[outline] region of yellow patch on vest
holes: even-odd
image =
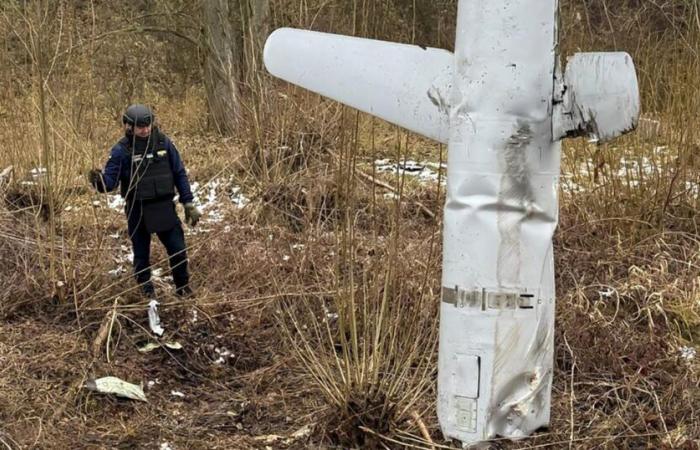
[[[163,149],[157,151],[157,155],[160,157],[165,156],[167,152],[167,150]]]

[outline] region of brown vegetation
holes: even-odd
[[[45,2],[5,2],[0,8],[1,153],[0,170],[13,166],[0,181],[0,448],[175,448],[305,448],[309,447],[452,448],[440,435],[435,410],[435,371],[443,193],[439,180],[423,184],[408,176],[376,172],[375,159],[443,161],[445,148],[268,77],[260,67],[257,44],[243,47],[247,72],[240,74],[242,122],[233,137],[220,137],[207,111],[201,5],[197,2]],[[697,124],[700,107],[700,6],[696,0],[562,0],[562,52],[616,49],[630,52],[638,66],[647,129],[602,147],[579,141],[566,143],[562,168],[560,225],[555,240],[558,300],[552,427],[523,442],[495,441],[493,448],[697,448],[700,444],[698,337],[700,333],[700,135]],[[183,344],[183,350],[160,348],[145,354],[137,349],[154,338],[148,331],[146,307],[132,282],[123,214],[86,187],[85,170],[102,165],[110,145],[119,137],[118,117],[125,105],[138,99],[153,104],[164,128],[180,149],[203,201],[211,190],[218,200],[206,208],[202,226],[187,237],[197,298],[182,303],[174,297],[164,276],[157,279],[166,338]],[[269,27],[292,26],[451,48],[456,1],[283,1],[270,2]],[[110,374],[143,385],[150,402],[140,403],[100,395],[82,388],[87,379]],[[165,253],[154,245],[154,266],[165,269]]]

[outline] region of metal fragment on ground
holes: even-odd
[[[111,376],[90,380],[84,385],[87,389],[106,394],[113,394],[122,397],[140,401],[147,402],[146,396],[143,390],[140,386],[125,381],[117,377]]]
[[[164,332],[164,328],[160,324],[160,319],[157,308],[159,304],[156,300],[151,300],[149,303],[149,309],[148,314],[149,322],[149,326],[152,332],[158,336],[162,336]]]
[[[156,349],[163,347],[163,346],[169,349],[174,350],[180,350],[184,347],[178,342],[166,342],[162,344],[155,342],[150,342],[138,348],[140,353],[148,353]]]

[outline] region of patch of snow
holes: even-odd
[[[326,318],[324,321],[324,323],[326,319],[333,321],[331,320],[337,320],[339,316],[338,317],[338,313],[333,313],[325,306],[327,305],[322,305],[322,308],[325,314]]]
[[[43,176],[47,174],[47,169],[43,167],[35,167],[29,171],[31,175],[31,177],[35,179]]]
[[[134,255],[132,250],[124,244],[120,245],[121,254],[113,259],[118,264],[133,263]]]
[[[231,188],[230,200],[239,208],[243,208],[251,201],[241,192],[241,188],[239,186],[235,186]]]
[[[687,360],[685,361],[690,361],[694,359],[695,359],[697,352],[695,348],[687,346],[683,346],[678,349],[681,358]]]
[[[119,195],[108,195],[107,198],[107,205],[109,209],[111,209],[121,211],[124,209],[125,205],[126,204],[124,199]]]
[[[214,361],[214,364],[221,365],[226,363],[228,358],[234,356],[232,352],[231,352],[225,348],[220,348],[216,347],[214,351],[219,355],[218,359]]]
[[[187,236],[191,236],[201,234],[206,234],[211,232],[211,229],[207,228],[204,228],[200,225],[198,225],[197,228],[189,228],[185,231],[185,235]]]
[[[577,173],[580,175],[585,176],[590,176],[591,174],[591,170],[590,170],[594,165],[592,161],[593,160],[589,158],[580,162],[578,165],[578,169]]]
[[[617,176],[624,177],[628,174],[634,176],[654,174],[657,170],[656,166],[647,156],[642,156],[641,158],[633,159],[628,159],[623,156],[620,160],[620,168],[618,169]]]
[[[121,274],[126,272],[126,268],[125,270],[122,265],[119,265],[117,268],[112,270],[108,271],[108,274],[114,277],[118,277]]]
[[[572,176],[567,174],[562,176],[560,180],[560,184],[562,191],[569,194],[580,193],[585,192],[587,189],[574,181]]]
[[[220,348],[216,347],[218,348],[215,348],[215,352],[223,357],[227,357],[232,356],[232,353],[224,347]]]
[[[601,298],[612,298],[613,294],[615,294],[616,291],[613,289],[609,288],[604,291],[599,291],[599,294]]]
[[[411,160],[404,161],[397,163],[392,162],[387,159],[381,159],[374,162],[375,167],[378,172],[390,172],[397,173],[401,176],[412,176],[417,178],[424,183],[435,181],[439,180],[439,173],[436,171],[445,166],[431,162],[418,162]],[[443,176],[441,182],[444,184],[447,178]]]
[[[212,209],[207,215],[204,220],[207,223],[219,223],[223,221],[224,219],[224,215],[221,211],[217,209]]]
[[[192,183],[191,187],[194,197],[193,201],[204,215],[202,221],[208,223],[221,223],[224,219],[223,204],[219,194],[228,191],[229,200],[238,208],[242,208],[247,205],[250,201],[243,193],[241,187],[234,185],[233,176],[226,179],[215,178],[202,185],[196,182]]]
[[[311,427],[308,425],[304,425],[304,426],[295,432],[290,436],[290,438],[295,439],[303,438],[309,436],[311,433]]]

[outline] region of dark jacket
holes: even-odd
[[[127,191],[131,183],[132,171],[132,153],[128,147],[127,140],[122,139],[112,147],[109,158],[105,166],[103,173],[104,186],[96,186],[100,192],[110,192],[120,186],[121,193],[122,197],[129,199],[130,195]],[[179,200],[182,204],[193,202],[193,197],[185,168],[178,151],[170,139],[154,128],[153,133],[160,136],[163,148],[167,150],[175,186],[179,194]]]

